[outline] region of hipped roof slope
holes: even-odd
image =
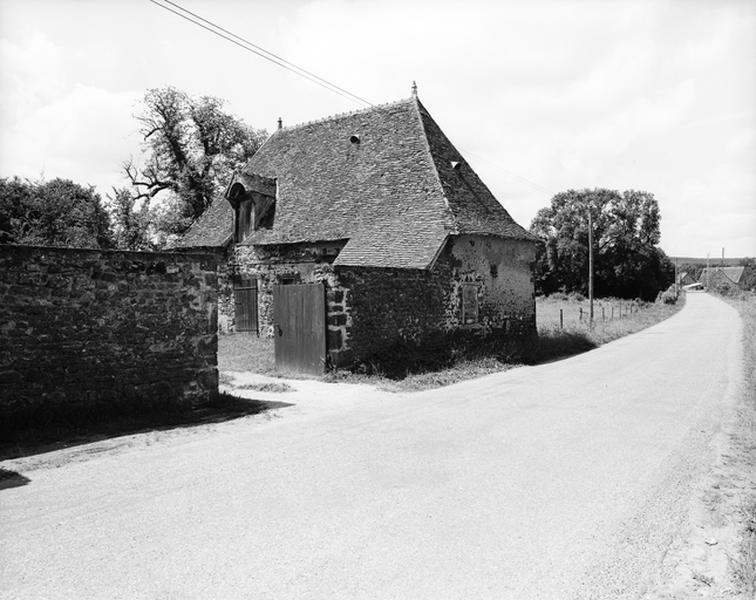
[[[449,234],[479,234],[530,240],[536,239],[515,222],[464,160],[415,96],[398,102],[280,130],[273,134],[248,163],[242,171],[277,179],[278,191],[273,228],[254,230],[243,243],[251,245],[283,244],[348,239],[336,261],[337,265],[424,268],[430,267]],[[184,247],[226,244],[233,230],[233,211],[225,198],[219,198],[193,226],[179,244]]]
[[[707,276],[713,276],[718,272],[722,273],[734,283],[740,283],[745,267],[743,266],[717,266],[713,267],[705,267],[703,270],[699,279],[700,282],[705,282]]]

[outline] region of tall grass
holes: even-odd
[[[594,301],[594,319],[592,325],[589,316],[589,302],[581,296],[567,296],[560,294],[547,297],[538,297],[536,304],[536,320],[539,337],[536,360],[540,362],[585,351],[646,328],[664,320],[679,311],[685,303],[685,296],[681,295],[676,304],[649,303],[638,300],[631,301],[612,298],[605,298]]]

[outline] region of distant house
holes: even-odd
[[[730,267],[716,266],[718,267],[707,267],[703,269],[699,281],[703,286],[714,289],[724,287],[734,289],[743,289],[743,275],[746,268],[742,266]]]
[[[677,281],[678,286],[685,286],[697,283],[697,281],[690,273],[686,272],[681,272],[678,276],[678,283]]]
[[[227,263],[220,277],[220,321],[228,331],[246,330],[277,338],[276,359],[298,361],[304,370],[322,370],[322,363],[343,366],[375,356],[435,344],[451,335],[508,342],[521,340],[535,333],[533,266],[536,238],[515,222],[450,142],[415,95],[409,99],[291,127],[279,127],[242,170],[231,179],[224,198],[217,198],[178,243],[181,248],[218,248],[226,253]],[[286,359],[283,355],[305,352],[302,347],[312,345],[314,354]]]

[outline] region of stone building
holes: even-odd
[[[532,270],[536,238],[515,222],[439,128],[417,96],[395,102],[292,127],[281,127],[268,139],[242,171],[234,175],[225,193],[193,224],[178,245],[184,248],[222,249],[228,257],[220,277],[220,326],[228,331],[251,330],[267,336],[276,334],[273,287],[290,284],[323,284],[325,298],[326,362],[338,367],[411,347],[442,343],[449,336],[516,342],[535,333],[535,309]]]

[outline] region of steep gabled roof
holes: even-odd
[[[704,268],[699,279],[700,282],[705,282],[707,277],[712,277],[719,273],[723,274],[728,279],[734,283],[739,284],[743,274],[745,267],[741,266],[727,267],[718,266],[716,267],[708,267]]]
[[[449,234],[479,234],[530,240],[536,239],[513,220],[452,145],[416,97],[281,130],[270,137],[244,168],[244,172],[275,178],[278,185],[274,224],[271,228],[254,230],[243,243],[250,245],[284,244],[344,239],[348,240],[334,264],[387,267],[426,268],[431,266]],[[187,233],[180,246],[225,244],[232,234],[233,212],[225,198],[219,198]]]

